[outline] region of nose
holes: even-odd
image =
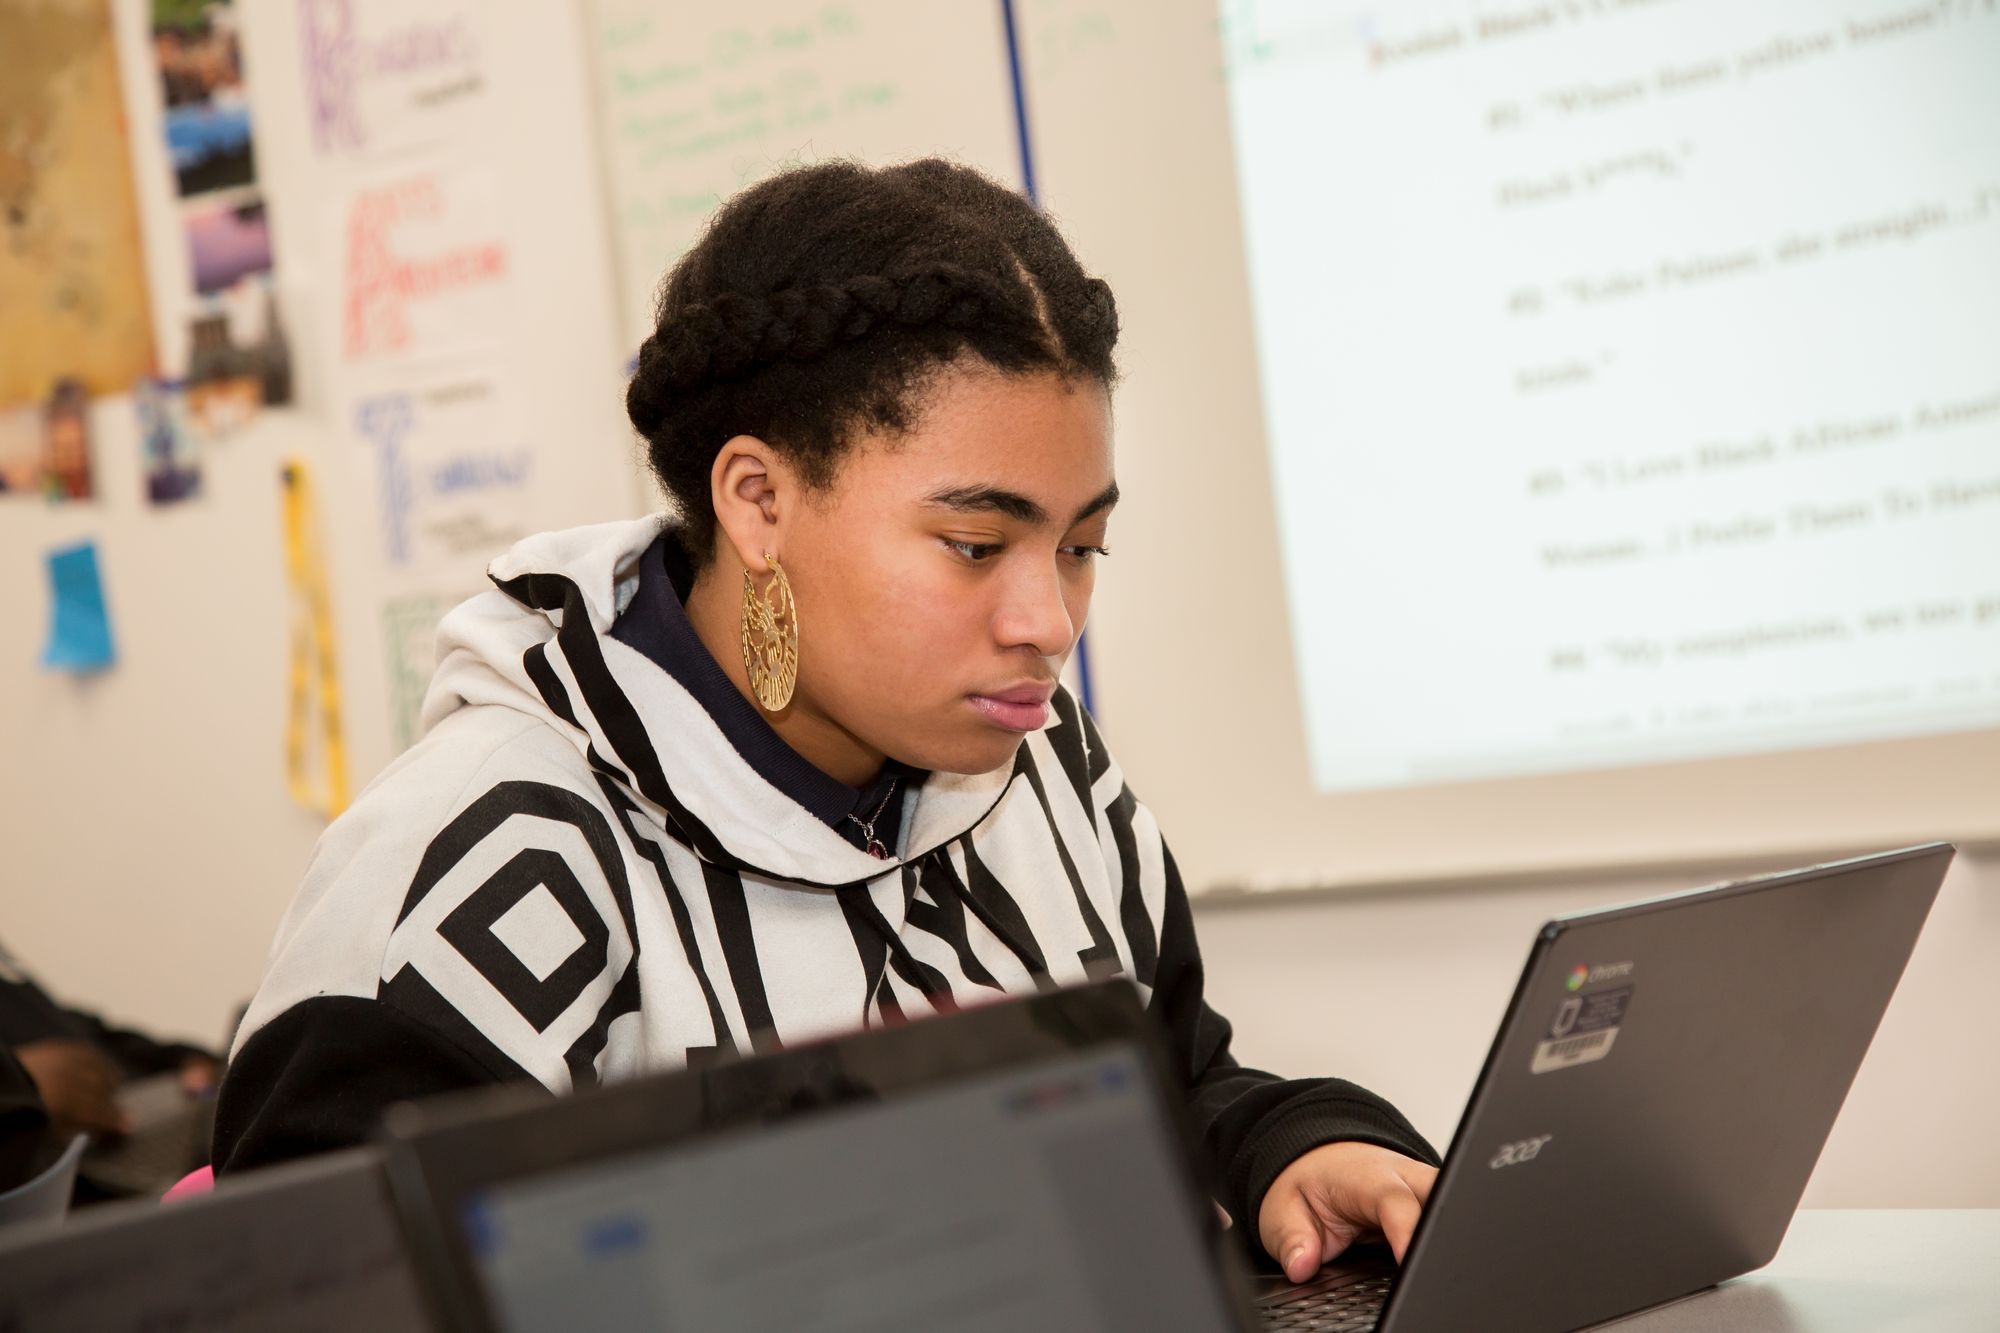
[[[1075,641],[1080,614],[1072,619],[1071,592],[1055,564],[1027,560],[1005,586],[1002,603],[995,616],[995,634],[1002,648],[1030,648],[1039,656],[1054,658],[1067,654]],[[1087,590],[1082,595],[1087,606]]]

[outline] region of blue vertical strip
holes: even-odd
[[[1022,178],[1026,195],[1039,209],[1040,205],[1034,166],[1014,1],[1001,0],[1002,17],[1008,57]]]
[[[999,0],[1008,59],[1021,177],[1025,194],[1035,207],[1041,208],[1036,177],[1014,0]],[[1087,635],[1079,635],[1076,648],[1076,660],[1084,709],[1095,716],[1094,692]]]

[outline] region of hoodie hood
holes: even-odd
[[[905,808],[899,858],[884,862],[855,846],[753,768],[689,691],[658,665],[609,634],[636,589],[638,561],[670,523],[664,515],[532,535],[492,563],[488,572],[496,587],[451,610],[439,627],[439,663],[420,716],[425,732],[461,707],[496,706],[531,715],[567,738],[603,779],[611,781],[662,830],[709,861],[802,885],[830,888],[865,883],[968,833],[1000,802],[1020,761],[983,774],[931,773]],[[1061,726],[1058,710],[1052,709],[1047,730]]]

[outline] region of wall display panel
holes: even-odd
[[[1229,37],[1231,106],[1271,455],[1312,771],[1319,790],[1348,790],[1757,752],[2000,725],[2000,154],[1989,128],[2000,121],[2000,17],[1988,7],[1807,3],[1710,6],[1246,5]]]

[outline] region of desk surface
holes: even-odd
[[[2000,1328],[2000,1210],[1823,1210],[1798,1213],[1776,1258],[1765,1268],[1680,1303],[1608,1326],[1620,1333],[1993,1333]]]

